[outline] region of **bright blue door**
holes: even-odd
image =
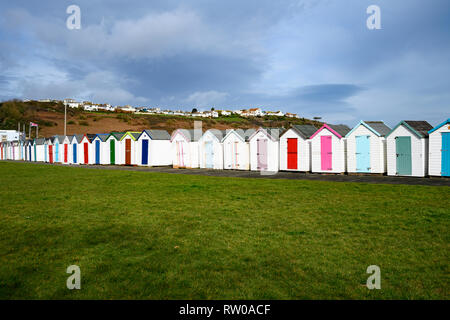
[[[100,141],[97,140],[96,143],[96,164],[100,164]]]
[[[148,140],[142,140],[142,165],[147,165],[148,163]]]
[[[370,172],[370,136],[356,136],[356,171],[359,172]]]
[[[205,152],[206,168],[213,168],[213,143],[212,141],[208,141],[206,142],[205,143]]]
[[[31,145],[29,145],[28,153],[29,159],[29,161],[32,161],[31,152]]]
[[[441,162],[441,171],[442,176],[450,176],[450,133],[442,133],[442,141]]]
[[[73,163],[77,163],[77,145],[75,142],[73,145]]]
[[[55,150],[55,162],[59,162],[59,143],[56,143]]]

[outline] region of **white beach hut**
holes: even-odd
[[[282,128],[259,128],[249,137],[250,153],[250,170],[255,171],[262,171],[275,172],[279,171],[279,137],[286,131]]]
[[[346,173],[346,142],[344,137],[350,132],[350,128],[345,125],[337,125],[325,124],[311,136],[311,172],[334,173]]]
[[[198,141],[199,147],[199,167],[201,168],[216,169],[223,170],[223,149],[222,140],[226,134],[226,130],[208,129],[202,136]]]
[[[433,128],[427,121],[402,121],[386,136],[387,148],[387,175],[414,176],[423,177],[428,174],[428,132]]]
[[[385,173],[387,169],[386,146],[386,136],[392,130],[382,121],[361,121],[346,135],[347,155],[347,172],[352,173],[368,173],[381,174]]]
[[[172,134],[171,138],[171,142],[173,165],[174,168],[199,168],[199,146],[198,141],[202,135],[202,130],[182,129],[176,129]]]
[[[139,136],[142,132],[128,131],[121,137],[119,145],[120,146],[119,157],[121,157],[120,163],[126,165],[138,165],[137,153],[138,145],[136,141]]]
[[[310,138],[317,130],[316,126],[307,124],[308,125],[294,125],[284,133],[280,138],[280,170],[287,171],[298,171],[307,172],[311,170],[311,151]]]
[[[106,142],[107,146],[107,150],[109,151],[109,164],[114,165],[120,165],[124,164],[122,161],[121,153],[120,142],[121,139],[125,133],[123,132],[114,132],[109,134],[105,142]]]
[[[138,165],[145,166],[167,166],[172,165],[172,147],[170,134],[165,130],[144,130],[137,139],[137,159]]]
[[[90,149],[91,149],[91,144],[89,139],[87,135],[83,135],[81,139],[78,144],[78,163],[81,164],[87,164],[91,163],[91,159],[92,157]]]
[[[79,164],[83,162],[83,160],[82,156],[80,156],[81,149],[81,145],[80,144],[84,136],[85,135],[79,134],[75,135],[74,135],[69,138],[70,143],[69,146],[69,163],[72,164]]]
[[[245,170],[250,170],[250,149],[249,140],[250,136],[254,134],[256,130],[254,129],[249,129],[245,130],[241,129],[232,129],[227,131],[227,133],[222,140],[224,156],[224,169]]]
[[[46,161],[45,160],[45,138],[36,138],[34,141],[34,147],[35,151],[34,153],[35,157],[35,161],[42,162]]]
[[[441,176],[450,177],[450,118],[449,118],[428,132],[429,134],[429,176]]]
[[[61,136],[61,144],[60,149],[61,159],[61,163],[65,164],[69,164],[70,162],[70,140],[69,136]]]
[[[110,160],[109,147],[108,143],[106,141],[109,136],[109,134],[97,134],[91,143],[92,145],[94,157],[93,162],[94,160],[94,164],[100,165],[101,164],[103,165],[110,164]]]

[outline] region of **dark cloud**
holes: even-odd
[[[0,20],[0,66],[2,70],[0,98],[21,97],[99,99],[115,104],[152,104],[172,106],[219,104],[231,108],[259,105],[270,109],[297,112],[303,116],[322,115],[330,121],[353,123],[361,118],[397,121],[403,118],[421,117],[436,123],[448,117],[450,54],[448,19],[450,1],[434,0],[425,3],[420,0],[397,1],[376,0],[382,11],[382,30],[369,31],[365,24],[367,6],[374,4],[372,0],[330,1],[303,0],[218,1],[196,0],[186,2],[167,0],[125,2],[117,0],[103,1],[76,1],[82,11],[82,29],[71,31],[65,28],[66,9],[73,1],[31,1],[0,2],[0,10],[4,13]]]

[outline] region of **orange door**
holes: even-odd
[[[53,145],[49,145],[49,162],[52,163],[53,163]]]
[[[126,145],[125,152],[125,164],[127,165],[131,165],[131,141],[130,139],[126,139],[125,141]]]

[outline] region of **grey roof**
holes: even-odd
[[[182,133],[189,141],[194,141],[194,142],[199,140],[202,136],[203,135],[203,131],[198,131],[198,136],[197,136],[194,134],[196,130],[192,129],[178,129],[178,131]]]
[[[226,133],[226,130],[210,129],[208,130],[207,129],[207,133],[209,131],[212,134],[220,141],[222,141],[223,137],[225,137]]]
[[[146,132],[149,135],[152,140],[170,140],[170,134],[165,130],[145,130],[142,132]]]
[[[292,125],[292,129],[305,139],[309,139],[318,129],[313,125],[308,124],[306,125]]]
[[[94,141],[92,140],[95,139],[96,135],[97,134],[86,134],[87,137],[90,142]]]
[[[58,141],[61,142],[65,139],[65,136],[63,135],[55,135],[54,138],[58,138]]]
[[[429,132],[432,128],[433,129],[432,125],[430,124],[426,121],[410,121],[405,120],[404,122],[409,125],[409,126],[415,130],[424,137],[428,137],[428,130]]]
[[[346,125],[335,125],[327,124],[328,126],[339,134],[343,137],[344,137],[348,134],[347,133],[351,131],[351,129]]]
[[[135,139],[137,140],[141,134],[143,132],[137,132],[127,131],[129,132],[125,132],[127,133],[134,137],[134,139]]]
[[[383,121],[363,121],[382,136],[380,137],[386,137],[384,136],[388,135],[391,130]]]
[[[35,141],[36,145],[43,145],[45,142],[45,138],[36,138]]]
[[[125,134],[125,132],[112,132],[111,135],[112,135],[118,140],[120,140]]]
[[[244,141],[248,142],[250,137],[257,131],[254,129],[249,129],[245,130],[241,129],[235,129],[234,131],[240,136],[244,139]]]
[[[84,136],[83,134],[76,134],[75,136],[78,144],[79,143],[80,143]]]
[[[276,140],[279,140],[279,137],[284,133],[285,129],[280,127],[281,128],[274,127],[272,128],[261,128],[264,130],[273,138]]]
[[[95,135],[100,138],[99,139],[103,142],[105,142],[107,139],[109,135],[110,134],[99,134]]]

